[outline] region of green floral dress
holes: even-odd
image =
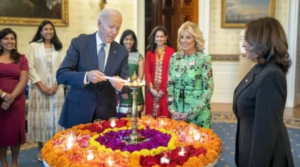
[[[169,69],[168,76],[169,74],[168,83],[168,97],[169,111],[172,112],[173,111],[188,114],[188,122],[193,123],[199,126],[206,128],[211,128],[211,116],[210,101],[213,91],[214,84],[212,74],[212,67],[211,58],[209,55],[199,52],[195,54],[188,56],[184,56],[182,52],[177,52],[172,55],[170,60]]]
[[[136,80],[137,80],[138,77],[139,65],[140,60],[143,60],[143,56],[140,53],[136,52],[130,52],[129,55],[128,59],[129,73],[130,79],[131,81]],[[133,101],[133,98],[131,92],[128,94],[128,98],[127,100],[122,98],[121,93],[119,96],[119,100],[118,113],[123,115],[123,116],[127,115],[128,117],[131,112],[132,105]],[[144,100],[141,87],[137,91],[138,93],[136,101],[137,103],[137,111],[142,113],[144,105]]]

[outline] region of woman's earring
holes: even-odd
[[[0,45],[0,51],[2,49]]]
[[[167,41],[163,42],[166,43],[167,43]]]
[[[156,41],[154,41],[154,44],[156,44]]]

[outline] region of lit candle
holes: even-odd
[[[94,156],[91,150],[89,150],[88,153],[87,157],[87,161],[89,161],[95,158],[94,157]]]
[[[194,128],[192,126],[189,130],[189,135],[193,135],[197,133],[197,130]]]
[[[170,160],[170,159],[165,156],[164,156],[162,157],[161,157],[160,161],[162,165],[164,163],[169,164]]]
[[[161,119],[160,124],[162,126],[164,126],[166,124],[163,119],[162,121]]]
[[[194,138],[195,141],[199,141],[199,140],[201,137],[199,133],[195,133]]]
[[[112,157],[108,157],[108,158],[107,162],[109,166],[113,166],[114,165],[114,161],[110,158]]]
[[[137,81],[134,81],[133,84],[135,87],[137,85]]]
[[[184,147],[181,147],[179,153],[177,153],[181,156],[185,156],[185,151]]]
[[[112,129],[113,128],[117,125],[116,124],[115,120],[112,120],[110,126],[111,124]]]
[[[71,149],[74,143],[74,138],[72,134],[70,135],[69,136],[67,140],[67,149]]]

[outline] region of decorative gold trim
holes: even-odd
[[[237,54],[210,54],[210,57],[211,55],[213,61],[216,62],[220,62],[218,61],[225,62],[238,62],[239,60],[239,55]]]
[[[0,24],[5,25],[18,25],[31,26],[35,26],[40,24],[43,20],[44,20],[48,18],[30,18],[26,17],[22,18],[18,17],[0,17]],[[60,19],[48,19],[49,20],[56,26],[63,27],[65,27],[69,25],[69,10],[68,1],[70,0],[62,0],[61,4],[62,8],[62,18]]]
[[[222,4],[221,17],[221,27],[224,28],[245,28],[246,24],[247,23],[226,23],[226,4],[227,0],[222,0]],[[269,15],[270,17],[274,17],[275,13],[275,0],[268,0],[270,1],[269,8]]]

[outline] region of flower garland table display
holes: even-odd
[[[128,143],[128,137],[132,131],[131,127],[132,123],[130,118],[114,119],[107,121],[101,121],[93,123],[82,124],[58,133],[49,141],[45,145],[42,150],[42,156],[45,167],[135,167],[209,167],[213,166],[217,163],[222,151],[222,142],[218,136],[210,129],[199,128],[194,124],[189,124],[185,122],[173,120],[163,117],[156,119],[149,116],[143,116],[137,123],[137,131],[140,135],[143,141],[136,143]]]

